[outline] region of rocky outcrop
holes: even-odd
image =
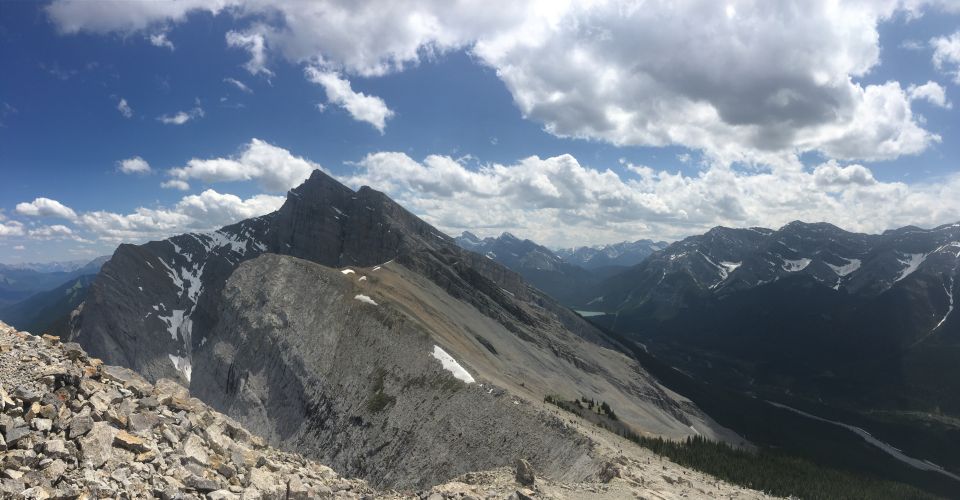
[[[653,460],[647,451],[616,444],[616,476],[589,478],[559,483],[543,476],[531,463],[521,462],[521,468],[504,467],[465,473],[454,480],[422,491],[377,490],[362,480],[344,478],[325,465],[266,446],[263,440],[229,417],[212,410],[174,380],[161,379],[152,384],[128,369],[103,364],[75,344],[63,344],[54,336],[39,337],[16,331],[0,322],[0,498],[53,499],[132,498],[195,499],[301,499],[314,498],[417,499],[590,498],[609,499],[657,496],[677,497],[715,493],[718,497],[761,498],[759,493],[734,487],[666,462]],[[604,439],[620,439],[609,434],[591,445],[610,454],[614,450]],[[586,436],[589,432],[570,420],[570,431]]]
[[[374,491],[362,481],[342,479],[331,468],[270,448],[235,421],[215,411],[189,395],[188,390],[170,379],[161,379],[154,385],[126,368],[104,365],[74,344],[61,345],[55,337],[38,337],[14,331],[0,323],[0,469],[0,498],[39,498],[317,498],[322,497],[355,498],[370,497]]]

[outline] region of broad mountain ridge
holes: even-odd
[[[676,439],[698,434],[740,445],[740,438],[712,421],[691,402],[663,388],[610,337],[523,280],[521,276],[485,256],[459,248],[454,241],[380,193],[364,186],[355,192],[318,170],[304,184],[290,191],[280,210],[208,233],[190,233],[140,245],[121,245],[90,286],[83,304],[71,313],[68,330],[61,334],[107,362],[133,368],[151,381],[166,377],[180,380],[201,398],[275,444],[325,461],[342,473],[363,477],[378,486],[427,486],[470,471],[506,465],[522,457],[552,477],[594,474],[604,460],[584,434],[571,430],[542,406],[545,395],[589,396],[612,404],[623,424],[637,431]]]

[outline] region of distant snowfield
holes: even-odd
[[[475,381],[468,371],[463,368],[456,360],[445,351],[437,345],[435,345],[431,356],[440,361],[444,369],[448,371],[456,378],[466,383],[474,383]]]

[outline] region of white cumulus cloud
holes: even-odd
[[[370,154],[357,163],[354,175],[343,180],[353,186],[367,185],[384,191],[428,221],[453,234],[467,229],[485,235],[509,231],[549,245],[563,246],[612,242],[641,237],[675,239],[706,231],[716,225],[738,227],[761,226],[777,228],[795,219],[830,222],[850,230],[874,232],[910,224],[932,226],[960,220],[960,174],[952,174],[935,181],[910,184],[878,181],[866,166],[829,161],[812,168],[737,169],[714,163],[693,176],[625,162],[622,168],[595,168],[583,165],[571,155],[542,158],[533,156],[511,164],[488,164],[473,168],[447,156],[431,155],[420,162],[398,151]]]
[[[77,217],[76,212],[72,209],[56,200],[43,197],[39,197],[30,202],[23,202],[16,205],[15,209],[18,214],[33,217],[56,217],[71,220]]]
[[[355,120],[366,122],[372,125],[382,134],[386,125],[386,120],[393,116],[394,112],[390,110],[381,98],[354,91],[351,86],[350,82],[334,72],[324,71],[314,67],[308,67],[306,71],[307,77],[311,82],[321,85],[325,90],[328,101],[348,111]]]
[[[860,81],[881,63],[879,25],[901,14],[912,19],[938,9],[957,11],[956,3],[939,0],[786,0],[782,2],[691,0],[556,2],[406,0],[373,2],[264,2],[257,0],[97,2],[95,6],[76,0],[56,0],[46,9],[61,32],[131,32],[181,22],[192,12],[223,13],[254,22],[249,29],[227,33],[227,45],[249,51],[248,72],[269,75],[268,58],[278,56],[319,70],[341,104],[354,103],[351,113],[378,126],[388,109],[343,89],[349,75],[378,76],[404,69],[445,51],[466,48],[482,63],[495,69],[524,115],[555,135],[605,141],[616,145],[681,146],[701,150],[714,160],[770,164],[793,162],[797,154],[814,150],[841,160],[883,160],[921,152],[940,139],[911,112],[909,92],[897,81],[867,84]],[[935,65],[955,75],[960,35],[933,39]]]
[[[244,199],[232,194],[225,194],[209,189],[197,195],[188,195],[171,207],[148,208],[140,207],[126,214],[107,211],[94,211],[81,214],[77,220],[77,224],[100,240],[108,242],[140,242],[152,239],[163,238],[189,231],[209,231],[244,219],[261,215],[274,211],[280,207],[285,199],[281,196],[257,195]]]
[[[924,100],[935,106],[948,109],[952,107],[952,103],[947,98],[945,89],[937,83],[932,81],[929,81],[922,85],[911,85],[908,89],[908,93],[910,100]]]
[[[0,222],[0,237],[19,236],[24,234],[23,226],[21,222],[15,221],[11,221],[7,222]]]
[[[955,84],[960,84],[960,30],[950,35],[933,38],[930,43],[934,50],[932,58],[933,63],[936,68],[943,71],[948,74],[952,75]]]
[[[168,171],[171,180],[167,182],[165,187],[181,188],[188,187],[187,182],[193,179],[208,183],[220,182],[257,181],[265,190],[273,192],[282,192],[298,185],[308,178],[312,171],[321,167],[317,164],[303,158],[295,156],[285,149],[274,146],[264,141],[254,138],[236,156],[227,158],[190,159],[185,166],[174,168]]]
[[[134,156],[117,162],[117,169],[124,174],[146,174],[151,172],[151,168],[148,162],[139,156]]]

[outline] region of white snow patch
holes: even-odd
[[[142,286],[138,286],[139,291],[143,292],[141,291],[143,291],[143,287]]]
[[[850,259],[842,258],[848,263],[840,266],[835,266],[831,264],[827,263],[827,264],[837,275],[841,277],[846,276],[850,274],[860,268],[861,264],[861,260],[857,259]]]
[[[783,269],[788,272],[796,272],[801,271],[807,267],[810,263],[812,259],[804,258],[794,260],[788,259],[784,259],[782,266]]]
[[[177,335],[184,323],[185,317],[185,310],[181,310],[172,310],[170,316],[158,316],[158,318],[166,324],[168,328],[167,328],[173,340],[177,340]],[[185,319],[189,321],[189,317]],[[188,337],[184,336],[185,340]]]
[[[354,270],[350,269],[344,269],[340,272],[345,275],[354,274],[355,272]]]
[[[741,262],[737,262],[721,261],[719,264],[725,268],[728,274],[734,271],[742,265],[742,260]]]
[[[367,280],[367,276],[362,276],[357,280],[360,281],[365,281]]]
[[[188,382],[191,380],[192,367],[189,358],[176,356],[172,354],[168,354],[169,358],[173,364],[176,370],[180,372]]]
[[[381,266],[377,265],[379,266],[375,266],[372,270],[373,271],[377,271],[381,269]]]
[[[456,360],[440,347],[435,345],[431,356],[440,361],[444,369],[448,371],[456,378],[466,383],[475,383],[474,379]]]
[[[927,254],[917,253],[919,254],[906,254],[904,259],[898,259],[899,262],[905,266],[898,277],[893,282],[897,282],[905,278],[917,270],[920,265],[925,261]]]
[[[354,298],[354,299],[374,306],[378,306],[378,303],[376,302],[368,296],[363,294],[357,294]]]

